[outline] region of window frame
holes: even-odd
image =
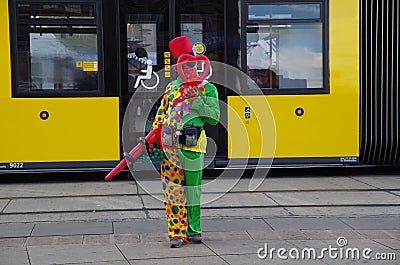
[[[102,31],[102,9],[101,0],[60,0],[55,3],[50,0],[9,0],[10,42],[11,68],[11,74],[12,98],[57,98],[80,97],[99,97],[105,95],[104,88],[104,63]],[[84,26],[90,24],[96,27],[97,49],[98,66],[97,75],[97,89],[93,90],[85,90],[81,91],[77,90],[52,90],[30,91],[18,91],[18,38],[17,40],[18,32],[18,25],[30,25],[29,20],[22,19],[21,21],[18,21],[17,8],[18,4],[58,4],[62,5],[75,4],[93,5],[95,10],[95,20],[91,23],[85,20],[77,19],[62,25],[74,25],[79,26],[81,22],[85,22]],[[60,25],[60,21],[53,19],[49,19],[37,24],[50,25]],[[85,33],[83,29],[81,33]],[[29,62],[29,69],[31,66]],[[63,22],[67,22],[64,19]]]
[[[242,13],[241,16],[241,52],[240,50],[241,58],[241,69],[246,74],[247,64],[246,38],[247,30],[247,26],[253,23],[257,23],[265,25],[274,25],[285,23],[296,24],[317,22],[322,24],[322,78],[323,88],[260,88],[264,95],[290,95],[313,94],[330,94],[329,75],[329,8],[329,0],[278,0],[280,1],[272,0],[243,0],[241,6]],[[278,19],[274,18],[268,19],[255,19],[253,20],[249,19],[248,9],[249,5],[262,5],[262,4],[266,5],[270,4],[274,5],[279,4],[287,5],[288,4],[320,4],[321,7],[320,12],[320,19],[309,18],[311,19]]]

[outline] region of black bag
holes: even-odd
[[[173,146],[176,145],[176,141],[175,132],[174,128],[169,126],[164,125],[163,127],[162,125],[162,141],[163,145],[169,146]]]
[[[190,126],[189,127],[185,127],[182,131],[182,133],[180,137],[179,138],[179,143],[189,147],[194,146],[196,146],[202,130],[202,127]]]

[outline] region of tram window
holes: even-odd
[[[324,22],[321,15],[321,9],[322,2],[318,3],[304,3],[288,4],[283,2],[278,4],[249,4],[247,7],[247,18],[245,30],[246,42],[246,61],[245,68],[248,74],[256,83],[260,88],[267,89],[278,89],[282,91],[290,89],[294,89],[297,91],[303,89],[324,89],[324,70],[326,53],[324,53]]]
[[[188,22],[189,23],[182,22],[181,25],[181,33],[183,36],[187,36],[189,40],[191,40],[192,43],[196,43],[199,42],[203,43],[203,25],[202,23]]]
[[[224,40],[224,1],[208,1],[208,2],[192,0],[176,0],[176,13],[180,15],[177,18],[177,30],[180,31],[179,35],[187,36],[190,42],[194,44],[198,42],[202,42],[206,46],[206,50],[205,54],[210,60],[222,62],[224,61],[224,49],[225,45]]]
[[[281,19],[320,19],[320,4],[285,4],[279,3],[281,4],[269,4],[249,5],[248,10],[248,19],[253,20],[258,20]]]
[[[13,58],[14,66],[13,76],[14,84],[13,95],[18,97],[22,96],[65,96],[77,94],[82,95],[83,91],[91,95],[99,94],[99,56],[98,37],[96,17],[96,2],[76,3],[55,4],[51,3],[32,3],[32,1],[16,1],[15,5],[11,5],[14,9],[16,29],[14,40]]]

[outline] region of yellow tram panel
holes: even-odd
[[[275,122],[276,136],[276,143],[275,158],[338,157],[359,157],[359,31],[359,10],[358,1],[329,1],[329,56],[328,65],[330,90],[329,94],[250,96],[228,96],[228,158],[246,158],[244,150],[250,149],[249,158],[261,157],[272,158],[259,149],[268,146],[267,142],[271,143],[271,134],[260,134],[259,127],[272,126],[269,119],[265,119],[259,111],[267,113],[271,111]],[[244,110],[247,105],[251,110],[250,117],[246,118]],[[271,109],[257,107],[265,104],[266,99]],[[242,140],[246,128],[249,141]],[[296,114],[298,109],[300,115]],[[249,143],[251,147],[246,146]]]
[[[114,161],[120,159],[119,115],[119,97],[106,98],[98,97],[79,98],[75,97],[63,98],[12,98],[11,85],[11,69],[9,23],[9,18],[7,1],[1,1],[0,6],[1,13],[0,20],[0,69],[0,119],[2,124],[0,132],[0,163],[19,162],[43,162],[86,161]]]
[[[96,161],[119,160],[120,156],[119,143],[119,105],[118,98],[57,98],[39,99],[32,98],[28,99],[12,99],[2,103],[3,108],[0,114],[0,118],[5,125],[1,131],[0,136],[2,140],[0,156],[0,162],[52,162],[75,161]],[[40,115],[48,115],[48,119],[42,119]]]
[[[1,30],[0,38],[0,108],[1,114],[5,108],[3,104],[5,99],[11,98],[11,69],[10,46],[9,21],[8,5],[7,1],[0,1],[0,32]]]
[[[228,100],[228,158],[270,158],[274,156],[275,150],[275,143],[276,133],[274,123],[274,118],[266,101],[263,96],[244,96],[246,97],[230,96]]]
[[[229,158],[247,158],[246,153],[249,148],[249,158],[262,158],[331,157],[341,157],[358,156],[359,149],[358,142],[358,111],[353,107],[354,99],[350,97],[335,97],[331,95],[311,95],[291,96],[269,96],[265,97],[259,96],[232,96],[228,98],[228,152]],[[248,105],[251,110],[251,116],[247,120],[244,114],[244,110]],[[265,106],[266,99],[271,107],[272,113],[267,109],[258,106]],[[305,113],[301,116],[295,115],[298,108],[302,108]],[[273,156],[271,150],[275,145],[276,140],[276,148]],[[274,125],[270,120],[272,114]],[[243,139],[247,136],[249,140]]]

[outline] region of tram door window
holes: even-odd
[[[125,121],[129,123],[129,132],[136,133],[149,132],[152,128],[152,121],[155,116],[157,97],[155,97],[153,91],[157,90],[157,80],[153,78],[154,72],[159,69],[160,62],[158,62],[157,31],[157,25],[154,20],[149,20],[141,21],[140,15],[129,14],[126,26],[126,34],[127,38],[126,43],[127,52],[126,56],[127,68],[127,91],[130,96],[142,85],[148,88],[147,93],[135,94],[142,99],[136,101],[142,103],[142,105],[132,107],[126,112],[127,118]],[[155,105],[149,115],[142,114],[142,110],[146,108],[146,105]]]
[[[84,3],[62,3],[22,1],[15,1],[11,6],[13,19],[16,26],[13,43],[15,49],[12,49],[13,63],[13,96],[51,96],[86,95],[100,95],[101,87],[98,74],[101,70],[100,45],[97,28],[99,7],[95,1],[88,1]]]
[[[203,43],[206,48],[205,55],[212,61],[225,62],[225,54],[224,31],[225,33],[224,20],[225,8],[224,1],[212,0],[203,1],[191,0],[176,0],[176,16],[175,20],[176,36],[187,36],[192,45],[198,42]],[[213,139],[215,144],[210,143],[208,146],[207,155],[225,156],[227,154],[226,145],[226,131],[222,125],[218,124],[217,126],[206,126],[207,135]],[[218,90],[220,102],[226,102],[226,88],[215,83]],[[221,105],[221,119],[224,119],[224,107]]]
[[[122,86],[122,95],[132,95],[136,90],[141,82],[137,82],[138,76],[143,75],[142,71],[146,69],[150,63],[153,71],[158,71],[162,69],[164,65],[163,53],[168,44],[168,40],[170,32],[169,28],[169,6],[168,1],[154,0],[150,1],[134,0],[120,0],[120,32],[121,60],[122,66],[121,70]]]
[[[156,37],[157,29],[157,25],[154,23],[134,23],[127,22],[127,45],[128,81],[128,89],[131,94],[137,89],[140,84],[141,79],[140,78],[146,74],[148,69],[150,69],[149,66],[153,67],[157,67],[157,35]]]
[[[205,44],[206,48],[206,54],[209,59],[215,61],[224,62],[224,56],[224,1],[216,1],[176,0],[176,19],[177,35],[183,35],[188,37],[191,43],[201,42]]]
[[[124,115],[123,126],[122,130],[130,136],[123,139],[124,147],[136,145],[136,139],[151,130],[152,121],[154,118],[159,99],[157,96],[159,91],[154,74],[163,69],[164,65],[164,53],[168,48],[168,43],[170,36],[170,29],[169,20],[170,9],[168,1],[156,0],[147,1],[137,0],[119,0],[120,20],[120,38],[121,86],[121,111]],[[134,103],[129,104],[133,94],[135,97]],[[150,105],[152,107],[150,113],[146,113]],[[148,86],[148,89],[138,88],[142,86]],[[151,78],[147,79],[148,73]]]
[[[246,62],[243,68],[260,88],[269,88],[282,90],[287,89],[324,89],[324,65],[327,60],[324,56],[324,34],[324,11],[323,1],[309,1],[305,3],[298,2],[292,3],[282,1],[278,3],[248,3],[245,7],[245,50],[246,54],[242,57]]]

